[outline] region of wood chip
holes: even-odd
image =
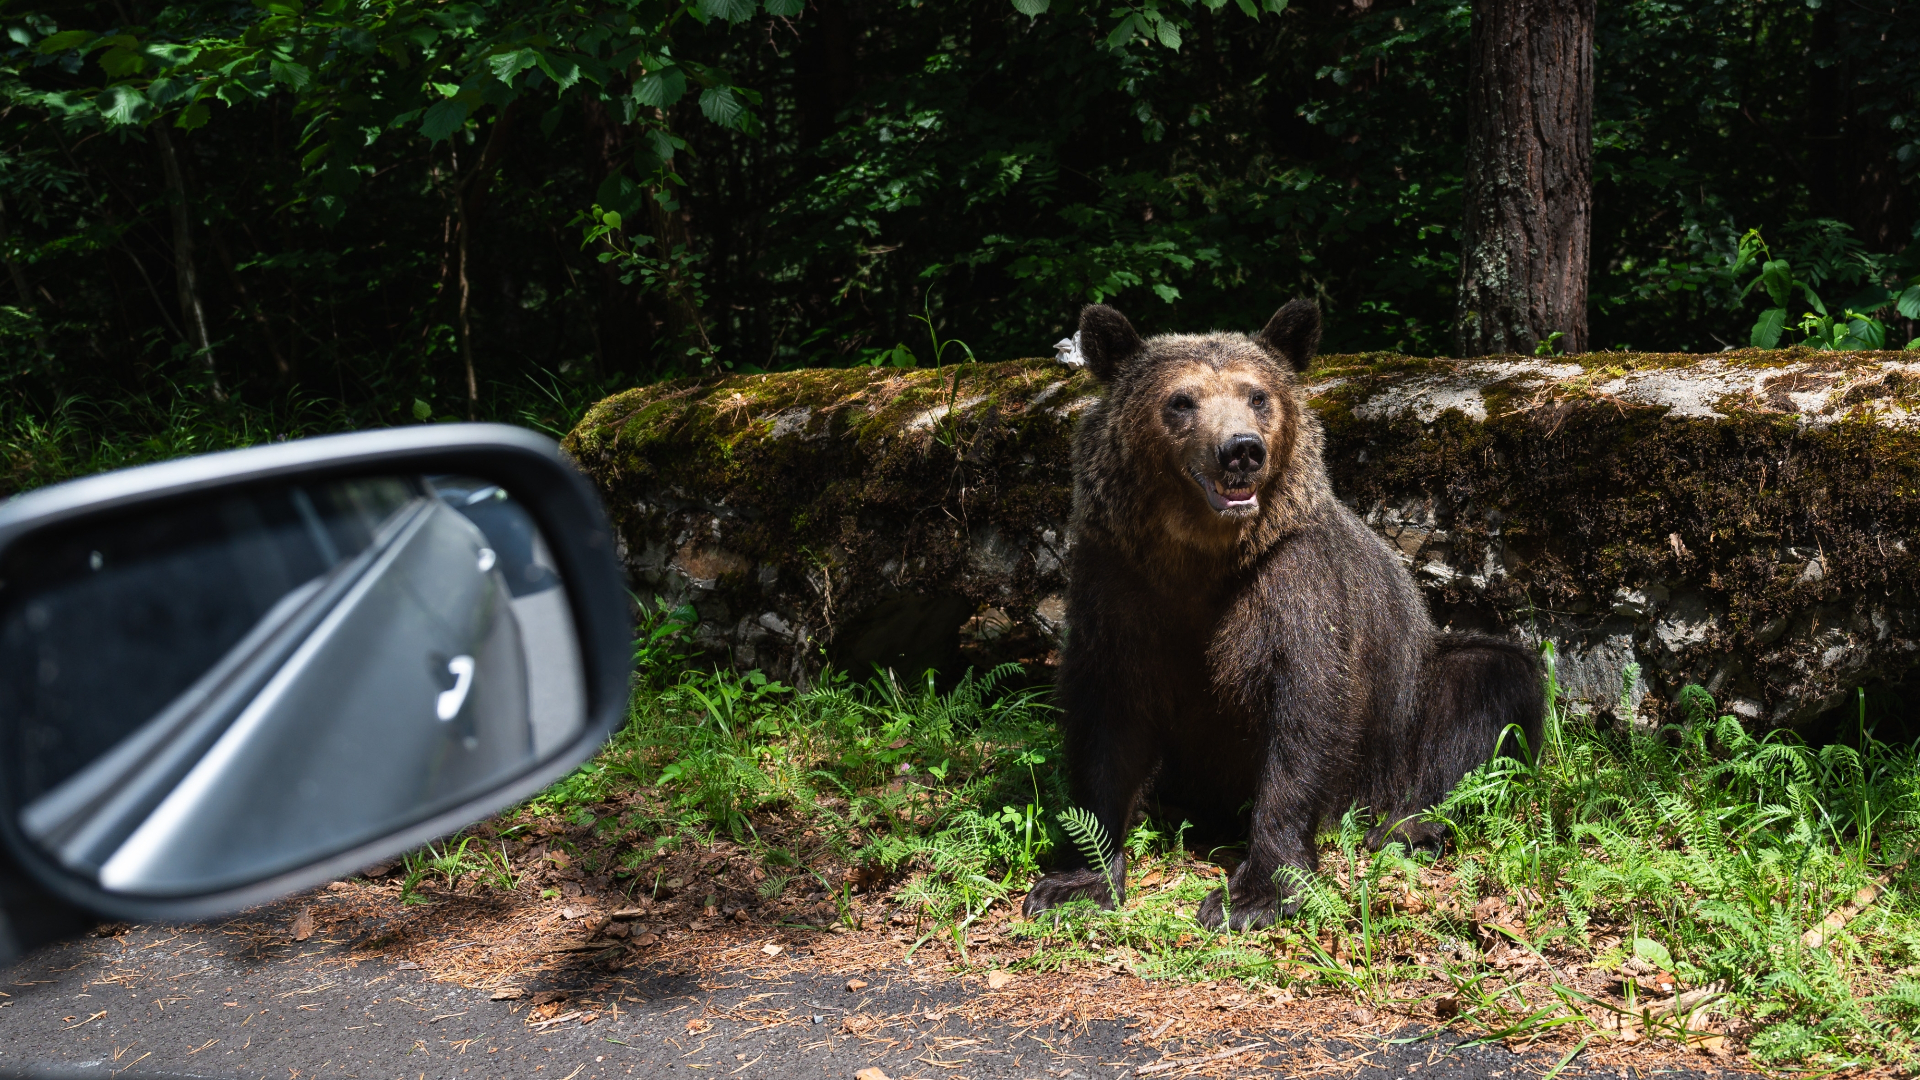
[[[1011,985],[1015,980],[1015,975],[1003,969],[995,969],[987,973],[986,983],[989,990],[1001,990]]]
[[[779,955],[783,950],[783,946],[776,943],[769,943],[762,946],[760,951],[764,954],[770,957]]]
[[[849,992],[854,992],[865,988],[869,985],[866,981],[856,978],[848,980],[844,988]]]
[[[525,996],[525,989],[520,987],[510,987],[497,990],[490,996],[490,1000],[498,1001],[519,999]]]
[[[1172,1059],[1152,1064],[1136,1070],[1136,1075],[1145,1076],[1171,1069],[1223,1060],[1264,1047],[1265,1042],[1254,1042],[1240,1047],[1205,1056]]]
[[[613,912],[610,917],[615,920],[631,920],[644,917],[647,913],[646,909],[635,907],[620,908]]]
[[[879,1067],[869,1067],[858,1071],[855,1075],[855,1080],[891,1080]]]

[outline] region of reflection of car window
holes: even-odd
[[[513,596],[519,597],[555,588],[560,582],[533,518],[499,486],[463,477],[436,476],[428,478],[428,484],[441,498],[471,521],[486,537],[498,561],[498,566]]]
[[[166,707],[246,635],[283,597],[368,547],[390,515],[419,493],[411,482],[377,478],[295,488],[273,486],[175,504],[162,513],[144,511],[101,517],[36,534],[9,549],[0,570],[0,708],[22,745],[0,748],[0,759],[12,759],[16,799],[30,800],[66,779]],[[84,674],[111,669],[112,679],[86,678]]]

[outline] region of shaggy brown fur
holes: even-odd
[[[1259,334],[1166,335],[1143,341],[1119,312],[1096,304],[1081,313],[1082,352],[1109,392],[1083,417],[1075,442],[1074,545],[1060,691],[1072,794],[1117,841],[1147,792],[1197,818],[1230,823],[1251,803],[1248,856],[1198,911],[1203,925],[1267,926],[1298,906],[1286,902],[1295,881],[1318,865],[1314,838],[1323,818],[1361,804],[1384,818],[1368,840],[1438,848],[1441,830],[1410,819],[1442,798],[1466,772],[1489,759],[1510,727],[1537,746],[1543,707],[1540,679],[1530,653],[1507,641],[1437,632],[1408,573],[1395,554],[1331,493],[1322,456],[1322,430],[1294,384],[1318,345],[1318,306],[1298,299],[1282,308]],[[1125,852],[1107,869],[1072,863],[1036,882],[1025,904],[1029,916],[1079,896],[1110,906],[1124,899]]]

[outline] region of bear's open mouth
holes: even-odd
[[[1256,488],[1251,480],[1230,480],[1224,484],[1195,472],[1194,478],[1201,486],[1210,506],[1218,513],[1256,509],[1258,505]]]

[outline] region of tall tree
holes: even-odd
[[[1467,113],[1469,130],[1461,270],[1455,332],[1459,356],[1533,352],[1542,341],[1572,352],[1587,348],[1588,267],[1592,211],[1592,137],[1595,0],[1476,0],[1473,7]]]

